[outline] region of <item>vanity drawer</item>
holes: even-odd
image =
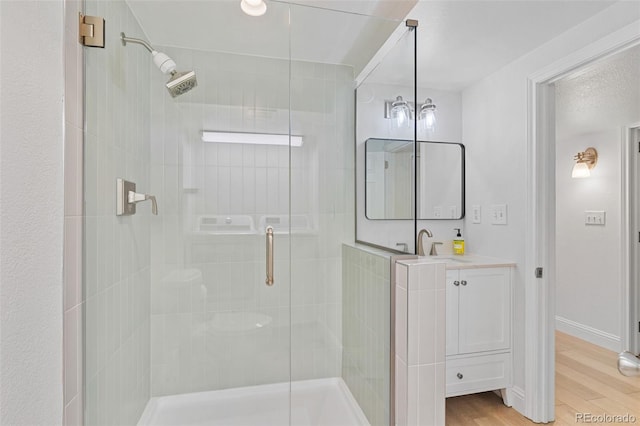
[[[449,359],[446,360],[446,396],[448,397],[505,388],[509,386],[510,382],[510,371],[511,353],[492,354],[491,355],[475,356],[465,358]]]

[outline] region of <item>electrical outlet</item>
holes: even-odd
[[[479,205],[473,205],[472,208],[472,223],[476,224],[480,224],[481,222],[481,206]]]
[[[585,225],[597,225],[604,226],[606,222],[606,215],[605,211],[585,211]]]
[[[440,206],[435,206],[434,209],[433,214],[434,218],[441,218],[442,216],[442,207]]]

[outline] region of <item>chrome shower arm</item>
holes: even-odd
[[[126,45],[127,42],[132,43],[139,44],[143,46],[151,53],[155,51],[150,44],[145,41],[141,39],[126,37],[125,33],[121,31],[120,36],[121,34],[121,41],[123,46],[127,46]]]

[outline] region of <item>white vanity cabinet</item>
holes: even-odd
[[[511,267],[487,267],[454,269],[455,265],[447,265],[446,282],[446,370],[445,377],[447,397],[498,389],[505,389],[511,385],[511,334],[512,310]]]
[[[395,425],[401,426],[445,425],[445,397],[500,389],[505,404],[510,406],[512,366],[512,270],[515,264],[510,261],[475,255],[453,256],[443,255],[397,260],[395,264],[394,305],[394,375]]]

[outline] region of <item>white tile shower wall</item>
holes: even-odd
[[[353,114],[353,69],[330,65],[292,62],[291,100],[289,96],[289,61],[221,53],[162,47],[184,69],[195,69],[199,86],[174,102],[169,98],[152,100],[152,117],[165,124],[163,129],[152,129],[152,172],[152,186],[165,195],[168,210],[160,215],[162,222],[152,237],[152,285],[152,394],[161,395],[341,375],[341,281],[340,244],[353,238],[353,150],[351,145]],[[303,147],[218,144],[201,142],[201,130],[289,133],[289,103],[291,102],[291,133],[305,137]],[[264,216],[282,220],[292,211],[292,236],[276,232],[275,286],[266,287],[264,277]],[[199,226],[200,217],[239,218],[250,217],[253,225],[243,234],[209,232]],[[232,321],[248,326],[230,333],[228,327]],[[152,85],[163,85],[162,75],[152,76]],[[320,102],[309,94],[310,87],[322,94]]]
[[[428,426],[443,425],[445,421],[445,338],[445,276],[446,272],[444,264],[408,264],[397,263],[396,268],[396,346],[395,350],[396,380],[396,425],[401,426],[413,425]]]
[[[64,213],[65,217],[63,270],[64,322],[63,354],[64,358],[64,412],[63,425],[68,426],[83,425],[83,330],[82,315],[84,307],[84,295],[82,285],[83,201],[83,86],[83,50],[77,39],[77,15],[83,9],[80,1],[64,0],[64,52],[65,74],[65,97],[64,101],[65,115],[64,170]]]
[[[84,424],[131,425],[136,423],[150,396],[150,238],[151,214],[149,205],[139,204],[135,216],[115,217],[115,189],[116,177],[136,182],[138,191],[147,192],[150,187],[150,86],[148,76],[151,70],[148,52],[138,46],[123,47],[118,40],[120,31],[134,37],[145,37],[135,18],[124,1],[85,1],[86,14],[104,16],[108,28],[105,49],[89,49],[85,51],[85,114],[86,130],[84,144],[84,245],[85,261],[84,278],[85,376]]]
[[[343,296],[342,323],[343,335],[342,376],[370,423],[377,426],[389,425],[389,402],[390,310],[390,257],[345,244],[342,248],[342,268]]]

